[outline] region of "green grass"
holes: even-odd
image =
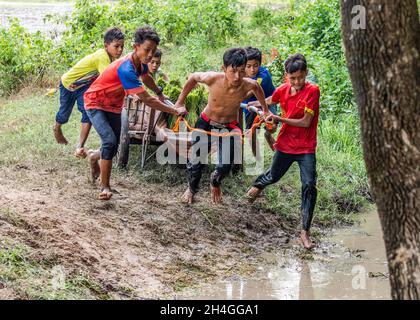
[[[79,299],[108,298],[106,294],[101,290],[100,286],[87,276],[82,274],[69,274],[63,266],[57,265],[52,261],[41,260],[30,254],[31,250],[23,244],[13,245],[4,241],[0,241],[0,283],[5,287],[13,290],[19,298],[28,299],[69,299],[74,300]]]
[[[67,156],[74,151],[78,137],[80,122],[80,113],[75,109],[72,115],[72,121],[63,126],[63,130],[70,143],[66,146],[60,145],[55,142],[52,129],[55,122],[55,114],[58,109],[58,93],[53,97],[47,97],[42,94],[13,102],[0,106],[0,117],[5,120],[0,127],[0,134],[3,138],[0,140],[1,150],[5,150],[0,157],[0,165],[28,164],[30,165],[34,164],[40,166],[44,164],[67,164],[77,167],[78,163],[73,161],[72,157]],[[96,134],[93,129],[90,141],[95,142],[90,146],[95,147],[99,146]]]
[[[68,146],[59,145],[55,142],[52,131],[58,106],[58,92],[52,97],[45,96],[42,90],[23,97],[0,100],[0,167],[11,168],[18,166],[29,166],[33,171],[57,168],[65,172],[74,172],[85,175],[88,167],[85,161],[76,161],[73,154],[78,138],[80,123],[80,113],[75,108],[69,123],[63,126],[64,134],[70,142]],[[318,175],[318,198],[315,212],[313,234],[319,234],[320,228],[352,223],[358,212],[364,209],[370,198],[369,190],[361,148],[358,116],[350,114],[333,120],[329,119],[320,121],[318,131],[317,169]],[[0,240],[0,283],[15,290],[22,297],[42,299],[58,299],[109,298],[94,281],[84,274],[67,274],[59,287],[53,286],[53,276],[62,268],[53,261],[40,260],[30,254],[30,248]],[[251,18],[250,7],[271,5],[281,7],[289,4],[289,0],[241,0],[243,4],[250,5],[241,19],[245,26],[236,39],[228,39],[226,45],[220,48],[209,48],[199,39],[193,37],[177,48],[163,43],[163,70],[172,78],[178,78],[183,82],[190,72],[208,70],[221,70],[223,52],[229,47],[250,45],[262,49],[263,53],[268,53],[272,47],[287,48],[288,44],[279,43],[276,33],[269,33],[260,28],[250,27]],[[295,222],[297,227],[300,220],[300,179],[298,167],[295,163],[279,183],[266,189],[265,198],[255,204],[256,209],[267,209]],[[144,181],[152,185],[186,186],[187,176],[184,166],[160,166],[151,159],[144,170],[140,170],[138,162],[139,146],[131,146],[129,170],[114,170],[113,176],[134,181]],[[225,180],[223,186],[223,191],[234,200],[242,197],[257,176],[242,173]],[[19,228],[24,227],[25,222],[9,208],[0,208],[0,219]],[[88,148],[97,148],[100,140],[93,129],[87,144]],[[209,183],[210,168],[203,174],[202,189],[206,191]],[[271,165],[272,153],[266,151],[264,169]],[[217,218],[209,210],[208,215],[209,220],[215,222]],[[54,69],[54,76],[57,80],[62,70]],[[43,2],[54,3],[59,1],[38,0],[34,2]],[[27,3],[32,1],[20,0],[16,2]]]
[[[290,0],[240,0],[240,2],[245,4],[252,5],[288,5],[290,4]]]

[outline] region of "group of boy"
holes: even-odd
[[[241,102],[262,109],[262,119],[272,124],[276,121],[282,124],[277,140],[273,145],[275,152],[271,168],[257,178],[247,195],[250,202],[254,201],[265,187],[278,181],[295,161],[299,164],[302,183],[302,216],[303,226],[301,234],[303,245],[307,248],[313,247],[309,234],[316,198],[316,173],[315,162],[316,130],[319,111],[319,90],[317,86],[305,81],[308,71],[305,58],[298,54],[291,56],[286,60],[285,67],[288,81],[275,90],[272,77],[266,68],[262,66],[262,55],[260,50],[251,47],[230,49],[225,52],[223,58],[222,72],[196,72],[190,75],[174,107],[167,106],[161,87],[157,86],[155,81],[160,71],[161,53],[157,47],[161,41],[154,28],[144,27],[135,31],[133,51],[120,59],[124,45],[124,34],[117,28],[110,29],[105,34],[104,39],[105,47],[82,59],[62,77],[60,85],[60,109],[57,114],[54,131],[57,142],[68,144],[61,131],[61,125],[67,122],[75,101],[82,114],[82,125],[79,143],[74,154],[78,157],[89,157],[93,181],[100,177],[100,189],[99,199],[108,200],[112,197],[110,178],[113,158],[118,148],[121,126],[121,112],[125,95],[129,94],[142,101],[152,108],[174,115],[185,115],[187,111],[184,104],[189,93],[199,84],[205,84],[208,88],[208,103],[194,126],[198,132],[213,132],[220,130],[231,133],[241,131],[241,126],[238,122]],[[219,161],[210,179],[211,201],[216,204],[222,201],[221,181],[231,172],[234,156],[235,140],[230,136],[220,137],[216,142]],[[206,163],[199,154],[193,154],[187,164],[188,186],[182,197],[183,201],[190,204],[198,191],[203,169]],[[101,139],[101,147],[99,151],[85,149],[85,143],[92,124]],[[246,129],[250,129],[253,124],[256,114],[249,110],[245,110]],[[194,135],[194,144],[200,143],[200,135]],[[282,116],[278,116],[277,103],[282,107]],[[208,139],[207,146],[209,150],[214,139]],[[154,97],[146,91],[145,86],[155,93]],[[224,143],[224,138],[231,139],[228,143]]]

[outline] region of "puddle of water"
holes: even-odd
[[[238,299],[279,299],[283,300],[294,299],[302,299],[306,300],[317,299],[390,299],[390,289],[385,251],[379,219],[376,212],[370,212],[362,216],[361,225],[336,231],[332,236],[323,240],[326,245],[313,251],[309,258],[304,260],[286,253],[276,255],[270,258],[275,261],[266,266],[261,266],[254,279],[247,279],[238,277],[224,281],[185,295],[176,297],[180,299],[193,299],[206,300],[219,299],[223,300]]]
[[[37,32],[35,31],[47,32],[54,31],[60,33],[65,29],[65,25],[58,25],[44,22],[44,18],[47,14],[51,14],[55,16],[59,15],[63,16],[70,13],[73,9],[73,3],[69,2],[46,3],[28,2],[10,2],[0,1],[0,25],[5,28],[10,27],[9,18],[18,18],[22,26],[26,28],[30,32]]]

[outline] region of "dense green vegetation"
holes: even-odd
[[[312,79],[320,85],[323,97],[322,104],[324,115],[331,114],[335,115],[354,111],[351,87],[344,59],[340,34],[339,1],[321,0],[314,2],[292,0],[287,10],[274,10],[265,5],[252,9],[235,1],[224,0],[220,1],[178,0],[155,2],[151,0],[133,0],[112,2],[78,0],[75,5],[75,9],[69,18],[45,17],[50,23],[63,22],[68,29],[61,36],[32,33],[19,26],[18,21],[14,20],[10,29],[0,29],[0,55],[2,59],[0,66],[0,93],[8,94],[29,82],[40,81],[54,73],[58,75],[85,55],[102,46],[102,33],[110,26],[120,26],[126,33],[128,38],[126,50],[130,50],[131,36],[137,27],[146,24],[154,26],[160,34],[165,55],[164,62],[172,77],[184,80],[188,73],[198,70],[218,70],[221,64],[220,57],[226,47],[238,45],[251,45],[259,47],[268,54],[273,47],[279,51],[279,63],[273,65],[271,69],[277,85],[282,82],[282,62],[290,53],[300,52],[306,56],[310,65]]]
[[[319,127],[318,171],[319,181],[318,222],[347,221],[350,213],[360,210],[369,196],[367,182],[360,145],[359,123],[352,96],[352,89],[345,63],[340,32],[339,0],[320,0],[313,2],[301,0],[281,1],[287,5],[286,9],[273,9],[266,5],[251,7],[235,0],[176,0],[155,2],[151,0],[128,0],[111,2],[78,0],[69,19],[46,17],[51,22],[65,21],[68,30],[59,36],[31,32],[23,29],[15,20],[9,29],[0,28],[0,94],[6,96],[29,84],[40,84],[47,79],[57,80],[59,75],[82,57],[102,46],[102,34],[110,26],[119,26],[127,33],[126,52],[130,52],[132,32],[139,26],[150,24],[156,28],[162,39],[161,47],[164,53],[162,67],[174,81],[165,89],[168,94],[174,97],[189,73],[199,70],[220,70],[222,53],[227,47],[252,45],[259,48],[265,53],[264,62],[268,64],[276,85],[282,84],[283,76],[283,62],[290,53],[300,52],[306,56],[310,69],[310,80],[318,84],[321,90],[321,121]],[[265,205],[282,212],[298,216],[300,199],[300,181],[296,166],[282,181],[280,189],[273,187],[267,191],[268,201]],[[27,142],[25,131],[20,131],[19,142],[11,136],[0,143],[1,149],[18,145],[32,149],[30,156],[34,157],[57,153],[57,160],[61,157],[59,148],[40,142],[34,145],[33,137],[41,139],[51,132],[41,133],[43,125],[40,125],[38,133],[31,132]],[[30,101],[42,99],[40,107],[29,112],[45,126],[53,121],[54,105],[57,99],[31,97]],[[17,115],[27,112],[22,104],[11,104],[0,110],[1,117],[7,121],[15,121]],[[241,195],[254,177],[242,175],[228,182],[228,189]],[[160,171],[158,177],[149,171],[141,174],[141,178],[160,183],[173,182],[170,170],[166,175]],[[0,164],[8,164],[28,158],[27,152],[17,152],[2,159]],[[194,103],[194,98],[190,98],[190,105],[203,105],[203,92],[196,93],[201,103]],[[278,50],[278,56],[270,56],[274,49]],[[270,161],[270,154],[267,154],[266,167]],[[75,123],[73,136],[77,135],[77,127]],[[43,146],[33,151],[33,145]]]

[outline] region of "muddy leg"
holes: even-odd
[[[222,201],[222,192],[220,186],[218,187],[216,187],[211,184],[210,183],[211,199],[213,204],[220,204]]]
[[[64,136],[62,132],[61,126],[63,126],[59,123],[57,121],[53,129],[54,131],[54,136],[57,142],[57,143],[62,144],[68,144],[68,142]]]
[[[99,199],[102,200],[109,200],[112,196],[112,194],[110,186],[110,178],[112,167],[112,160],[108,160],[102,159],[100,161],[100,180],[101,180],[100,184],[101,192],[99,195]]]
[[[315,247],[316,245],[315,243],[311,241],[309,233],[309,231],[303,230],[302,229],[300,236],[303,246],[307,249],[311,249]]]
[[[188,187],[184,193],[181,199],[182,201],[183,202],[188,204],[192,204],[194,200],[194,193],[192,193],[189,187]]]
[[[302,196],[301,194],[302,202],[301,206],[302,218],[302,226],[301,239],[305,248],[310,249],[314,246],[309,237],[309,232],[312,220],[316,202],[317,197],[316,180],[316,159],[315,154],[305,154],[299,157],[298,162],[300,168],[302,187]]]
[[[85,150],[84,146],[89,134],[90,130],[92,126],[90,123],[82,123],[81,128],[80,136],[79,139],[79,143],[76,149],[75,156],[78,158],[86,158],[87,154]]]
[[[268,144],[272,151],[276,150],[275,149],[274,147],[275,141],[275,140],[271,132],[267,130],[266,130],[264,134],[266,140]]]
[[[100,156],[100,151],[98,150],[88,150],[87,155],[89,160],[91,172],[91,176],[90,176],[92,183],[95,183],[98,178],[99,178],[100,174],[100,168],[99,164]]]

